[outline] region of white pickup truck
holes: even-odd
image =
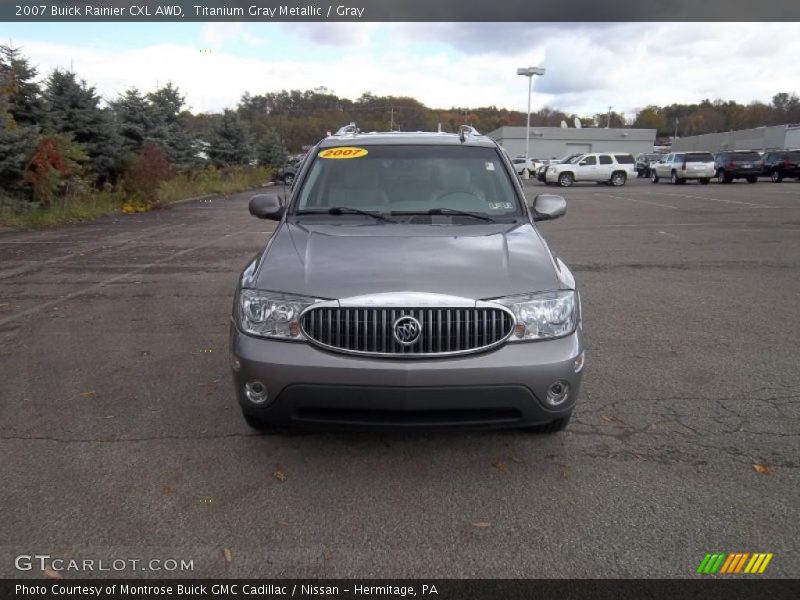
[[[545,173],[545,182],[549,184],[557,184],[563,187],[570,187],[573,183],[583,181],[601,183],[606,183],[616,186],[623,186],[629,177],[636,177],[636,170],[635,161],[632,155],[627,153],[591,153],[583,155],[578,159],[566,164],[557,164],[548,166]]]

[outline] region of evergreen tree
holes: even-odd
[[[154,123],[154,128],[149,138],[156,143],[165,151],[170,162],[174,167],[180,170],[188,169],[196,163],[197,145],[195,140],[188,130],[187,119],[183,108],[185,104],[185,98],[171,82],[155,91],[148,94],[146,98],[150,105]]]
[[[149,102],[136,88],[130,88],[121,96],[110,105],[115,117],[118,132],[121,137],[121,147],[126,154],[138,154],[146,140],[153,138],[156,125],[156,117]]]
[[[95,178],[96,183],[115,182],[119,173],[121,153],[120,147],[121,141],[110,113],[99,106],[100,99],[93,87],[87,85],[85,81],[78,81],[75,73],[56,69],[47,79],[44,93],[45,107],[44,125],[47,132],[71,133],[76,143],[83,147],[89,158],[88,165]]]
[[[256,147],[256,157],[260,165],[267,165],[275,167],[283,165],[286,161],[288,157],[288,151],[280,135],[273,129],[269,129],[260,139]]]
[[[13,117],[18,126],[22,127],[36,125],[41,116],[42,106],[39,86],[35,81],[37,74],[36,68],[30,66],[27,59],[21,56],[20,49],[3,44],[0,48],[0,75],[4,81],[4,86],[8,95],[8,105],[7,110]]]
[[[210,137],[207,153],[211,161],[217,166],[241,165],[250,163],[251,154],[247,131],[234,111],[226,109],[221,119]]]
[[[26,160],[34,147],[37,129],[31,126],[19,126],[10,112],[11,106],[5,73],[0,72],[0,196],[18,194],[23,191],[23,177]]]

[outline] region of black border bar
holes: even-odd
[[[418,0],[227,0],[1,0],[0,5],[0,21],[19,22],[195,22],[229,21],[252,22],[582,22],[800,22],[800,2],[794,0]]]
[[[760,577],[721,578],[710,577],[681,580],[655,579],[548,580],[454,579],[374,580],[333,579],[327,580],[266,580],[221,579],[177,580],[86,579],[0,580],[0,599],[80,600],[99,598],[106,600],[164,600],[168,599],[267,600],[290,598],[309,600],[323,598],[339,600],[357,600],[423,598],[433,600],[536,600],[554,598],[558,600],[729,600],[796,600],[800,595],[800,579],[764,579]],[[137,591],[124,591],[124,586],[129,586]],[[324,593],[335,588],[335,593]]]

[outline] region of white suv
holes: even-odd
[[[606,183],[616,186],[621,186],[625,184],[628,178],[636,176],[635,160],[631,154],[623,153],[592,153],[583,155],[578,159],[566,164],[557,164],[548,166],[545,175],[545,182],[549,184],[558,184],[563,187],[569,187],[575,182],[585,181],[589,182]]]
[[[686,152],[682,153],[671,153],[656,163],[651,163],[651,183],[658,183],[661,178],[669,179],[672,184],[681,184],[690,179],[696,179],[702,184],[708,184],[710,180],[715,174],[715,168],[714,157],[708,152]]]

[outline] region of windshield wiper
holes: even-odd
[[[487,215],[480,213],[447,208],[434,208],[426,211],[392,211],[390,215],[448,215],[465,216],[493,223],[497,223],[495,219]]]
[[[319,210],[299,210],[295,212],[296,215],[311,214],[328,214],[332,215],[357,214],[372,217],[378,220],[381,220],[392,223],[397,223],[380,212],[363,210],[355,208],[343,206],[337,206]]]

